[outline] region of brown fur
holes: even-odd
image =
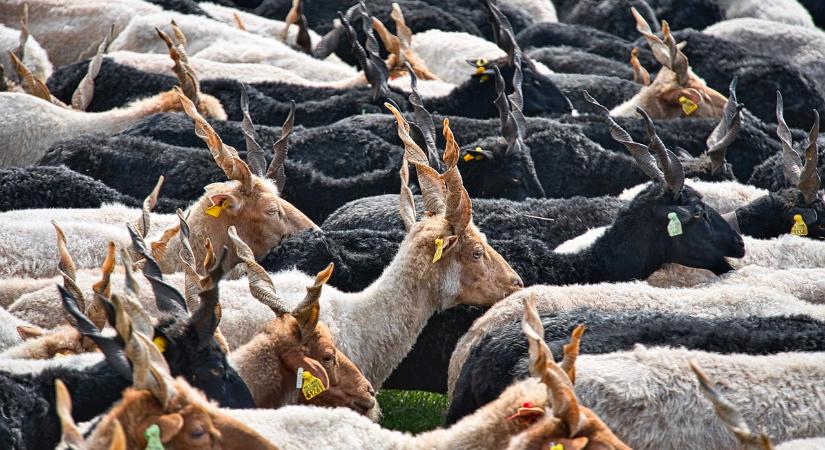
[[[308,340],[303,345],[300,326],[297,319],[288,313],[268,323],[256,337],[230,355],[233,364],[247,384],[258,407],[273,408],[290,404],[309,404],[318,406],[347,407],[363,414],[369,413],[375,405],[374,390],[353,362],[336,347],[329,329],[322,323],[318,323]],[[299,367],[309,371],[323,381],[327,390],[307,401],[296,387],[296,375]]]
[[[45,330],[34,327],[27,327],[23,330],[18,326],[18,330],[25,341],[0,353],[1,358],[28,359],[50,359],[57,356],[65,356],[96,351],[97,347],[90,339],[82,337],[74,327],[68,325],[64,325],[51,330]]]
[[[129,389],[124,392],[122,400],[114,406],[95,429],[88,441],[88,450],[108,449],[112,439],[110,431],[115,420],[119,421],[123,428],[126,438],[126,448],[132,450],[143,450],[147,444],[143,431],[153,424],[159,425],[165,450],[212,450],[273,449],[277,448],[255,432],[239,422],[225,415],[205,401],[202,395],[193,389],[181,378],[173,382],[177,395],[170,400],[167,408],[163,409],[159,401],[148,391]]]
[[[271,181],[253,175],[253,190],[247,194],[242,193],[240,183],[236,181],[229,181],[211,184],[205,187],[205,194],[190,207],[187,221],[191,230],[191,240],[197,268],[202,266],[205,256],[205,241],[210,238],[213,248],[219,248],[227,244],[227,231],[230,226],[235,225],[239,235],[251,248],[256,258],[262,258],[272,248],[278,245],[284,237],[301,230],[319,227],[294,206],[281,198]],[[163,271],[169,273],[181,270],[179,259],[180,243],[179,239],[173,237],[168,243],[162,255],[156,255]],[[220,205],[224,200],[229,200],[229,207],[221,212],[218,218],[205,214],[208,207],[215,205]]]

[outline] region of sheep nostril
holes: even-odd
[[[353,402],[356,406],[361,408],[365,410],[369,410],[374,407],[375,403],[375,401],[374,397],[371,397],[367,398],[360,398],[353,401]]]
[[[511,283],[515,288],[520,289],[524,287],[523,281],[522,280],[519,276],[515,276],[515,277],[511,279]]]

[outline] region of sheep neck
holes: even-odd
[[[284,351],[283,344],[283,338],[279,339],[277,323],[278,318],[268,324],[266,331],[258,334],[249,342],[231,353],[229,358],[233,366],[247,385],[258,408],[273,408],[297,403],[297,390],[286,388],[285,383],[293,384],[294,378],[285,379],[282,375],[281,364],[278,358]]]
[[[608,228],[606,232],[589,247],[577,253],[569,254],[559,254],[551,252],[548,256],[550,269],[548,274],[543,277],[542,282],[555,285],[626,281],[647,278],[667,261],[648,241],[650,237],[645,235],[643,229],[631,221],[627,226],[616,224]]]
[[[740,230],[740,234],[746,235],[758,239],[768,239],[788,233],[791,229],[782,221],[782,207],[783,201],[774,193],[758,199],[747,205],[740,207],[734,211]]]
[[[430,270],[422,270],[422,265],[431,264],[431,254],[423,254],[422,248],[416,248],[408,238],[402,243],[396,256],[377,280],[360,293],[344,294],[346,302],[323,306],[321,316],[334,317],[337,324],[361,324],[360,326],[330,327],[336,335],[337,344],[359,368],[374,387],[379,388],[392,371],[409,352],[427,321],[439,308],[447,294],[442,293],[439,285],[433,281]]]
[[[86,120],[90,126],[88,131],[105,132],[112,134],[121,132],[141,118],[153,114],[168,111],[180,110],[179,101],[173,92],[167,91],[151,97],[133,102],[124,107],[98,113],[83,113],[85,116],[93,120]]]

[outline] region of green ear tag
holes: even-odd
[[[164,450],[161,440],[160,435],[160,429],[157,424],[153,424],[147,428],[144,432],[144,436],[147,441],[147,445],[144,450]]]
[[[674,212],[670,212],[667,216],[669,220],[667,227],[668,235],[672,237],[678,236],[683,234],[682,225],[679,219],[677,214]]]

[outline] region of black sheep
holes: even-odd
[[[652,346],[671,346],[720,353],[769,354],[798,351],[825,351],[825,339],[822,322],[807,316],[720,318],[711,319],[649,311],[631,311],[609,312],[590,310],[574,310],[554,315],[543,315],[544,338],[555,355],[562,355],[562,348],[569,340],[570,333],[578,324],[584,324],[587,330],[580,344],[580,354],[600,354],[632,349],[636,343]],[[526,340],[519,320],[488,331],[471,352],[456,382],[454,395],[446,416],[446,425],[452,424],[494,399],[513,381],[529,377]]]
[[[644,16],[648,23],[658,23],[655,11],[647,1],[643,0],[564,0],[555,2],[560,22],[590,26],[625,39],[634,39],[638,34],[629,10],[634,7]],[[659,30],[654,28],[654,32]]]
[[[176,11],[185,14],[205,16],[209,17],[209,15],[200,7],[196,1],[192,0],[146,0],[149,2],[157,5],[168,11]]]
[[[551,70],[558,73],[587,74],[615,77],[627,80],[633,80],[633,71],[627,63],[614,60],[577,48],[561,45],[563,46],[544,47],[527,50],[526,54],[537,62],[541,62]]]
[[[105,203],[120,203],[130,206],[138,207],[142,202],[121,193],[90,177],[76,173],[65,167],[25,167],[0,169],[0,211],[23,209],[64,207],[69,208],[96,208]]]

